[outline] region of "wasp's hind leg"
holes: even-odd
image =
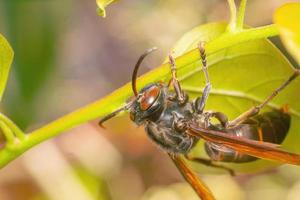
[[[187,154],[186,153],[185,157],[187,160],[195,162],[201,164],[211,167],[222,169],[228,171],[228,172],[231,176],[235,176],[235,174],[234,170],[225,166],[218,164],[214,163],[212,160],[204,158],[197,157],[193,157]]]
[[[204,42],[200,42],[198,46],[198,47],[200,54],[202,62],[203,67],[202,67],[205,78],[206,84],[201,98],[199,97],[195,99],[194,103],[196,112],[200,114],[204,112],[203,111],[211,89],[211,83],[209,79],[208,69],[207,65],[206,56],[204,45]]]
[[[228,123],[228,127],[235,127],[235,126],[240,124],[249,118],[254,116],[258,114],[262,108],[264,108],[272,99],[278,95],[280,91],[281,91],[285,88],[295,79],[300,75],[300,71],[299,69],[295,69],[294,73],[284,82],[276,89],[266,98],[262,101],[262,103],[258,105],[251,108],[245,112],[243,113],[235,119],[231,121]]]

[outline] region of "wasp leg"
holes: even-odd
[[[118,114],[119,113],[123,111],[128,109],[130,107],[131,103],[129,103],[124,106],[120,108],[105,116],[98,122],[98,125],[103,128],[105,128],[103,125],[104,122],[112,118]]]
[[[187,126],[187,122],[189,121],[179,116],[178,115],[177,113],[173,111],[172,113],[173,117],[173,128],[178,131],[183,132],[186,130]]]
[[[171,158],[174,163],[184,178],[192,187],[199,197],[204,200],[215,200],[215,199],[211,191],[210,190],[198,177],[186,164],[180,156],[174,154],[168,153],[170,158]]]
[[[201,98],[197,97],[194,103],[196,112],[199,113],[203,113],[204,108],[210,92],[211,88],[211,83],[209,79],[208,69],[207,65],[206,56],[204,45],[204,42],[200,42],[198,46],[198,47],[200,54],[202,62],[203,67],[202,68],[205,76],[206,84]]]
[[[223,113],[221,112],[209,111],[204,113],[207,117],[207,125],[209,125],[210,119],[211,117],[212,119],[212,117],[217,119],[225,129],[228,125],[228,120],[227,116]]]
[[[270,95],[260,104],[251,108],[245,112],[243,113],[235,119],[231,121],[228,123],[228,127],[233,127],[240,124],[246,120],[250,117],[257,115],[263,107],[265,107],[273,98],[277,96],[279,92],[283,90],[287,86],[295,79],[300,75],[300,70],[296,70],[292,75],[275,90],[273,91],[271,95]]]
[[[228,171],[228,172],[231,176],[235,176],[235,174],[234,170],[225,166],[214,163],[212,160],[198,157],[192,157],[187,154],[185,154],[185,158],[190,161],[191,161],[201,164],[211,167],[222,169]]]
[[[177,101],[178,99],[179,104],[183,105],[187,102],[188,98],[188,97],[184,91],[182,90],[179,82],[177,78],[176,69],[175,61],[172,55],[170,53],[169,55],[169,61],[171,69],[172,77],[171,81],[173,85],[176,95]]]
[[[168,82],[167,87],[169,88],[171,86],[172,80],[171,78]]]

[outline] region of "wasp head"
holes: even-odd
[[[142,124],[147,120],[155,121],[158,119],[164,108],[165,102],[165,87],[162,85],[158,83],[154,83],[146,86],[140,91],[136,97],[136,99],[134,100],[130,109],[130,116],[131,120],[135,122],[138,126]]]

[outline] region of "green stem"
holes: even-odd
[[[230,32],[234,32],[236,30],[236,26],[237,22],[236,15],[237,11],[236,13],[236,5],[234,0],[227,0],[229,6],[230,12],[230,19],[227,29]]]
[[[6,125],[7,126],[9,127],[19,140],[23,140],[25,139],[25,135],[23,131],[20,129],[19,128],[16,124],[4,115],[1,112],[0,114],[0,121],[4,122]]]
[[[237,16],[236,28],[239,30],[243,29],[244,23],[245,12],[247,1],[248,0],[242,0],[240,3],[240,4]]]
[[[28,134],[24,140],[14,144],[13,148],[5,148],[0,151],[0,167],[4,166],[27,150],[43,141],[44,141],[80,124],[103,116],[122,106],[128,97],[132,95],[131,88],[131,83],[127,83],[127,84],[111,93],[111,94],[97,101],[77,110],[58,119]],[[262,27],[248,29],[233,33],[226,33],[214,40],[206,44],[206,53],[209,55],[217,52],[221,50],[247,41],[260,39],[278,35],[278,31],[275,25],[270,25]],[[170,76],[169,68],[169,64],[164,64],[159,67],[142,76],[138,80],[139,84],[139,88],[148,83],[160,81],[159,80]],[[201,59],[197,48],[181,56],[176,58],[176,62],[178,69],[183,68]],[[18,127],[10,126],[12,128],[20,134],[23,133],[17,131]],[[7,117],[2,119],[7,120]]]
[[[279,31],[277,27],[273,24],[256,28],[245,29],[241,31],[233,33],[226,33],[214,40],[208,44],[207,43],[206,50],[208,52],[216,52],[216,50],[220,50],[228,47],[236,45],[242,42],[246,42],[252,40],[269,37],[275,36],[279,34]]]
[[[7,126],[3,121],[0,121],[0,127],[5,137],[7,144],[10,146],[14,144],[14,135],[10,128],[8,127]]]

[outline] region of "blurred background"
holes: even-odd
[[[107,18],[97,16],[95,0],[88,1],[78,0],[25,0],[0,0],[0,31],[9,41],[15,52],[15,57],[1,109],[7,115],[12,119],[24,130],[32,130],[76,109],[100,98],[114,90],[130,80],[132,68],[140,54],[147,48],[157,45],[159,52],[153,54],[145,61],[141,74],[161,64],[173,44],[186,32],[200,24],[228,19],[229,13],[226,0],[192,0],[188,1],[172,0],[142,0],[118,1],[107,8]],[[168,199],[172,200],[191,199],[198,199],[190,187],[184,182],[176,169],[165,154],[149,141],[142,128],[135,128],[126,115],[108,122],[106,131],[97,127],[97,121],[86,123],[32,149],[0,171],[0,200],[151,200]],[[257,199],[281,199],[295,200],[300,198],[300,168],[284,165],[275,169],[252,175],[242,175],[233,178],[228,175],[198,174],[210,187],[218,199],[248,200]],[[252,0],[247,3],[246,24],[253,26],[265,25],[272,22],[272,12],[287,0]],[[280,46],[278,39],[273,40]]]

